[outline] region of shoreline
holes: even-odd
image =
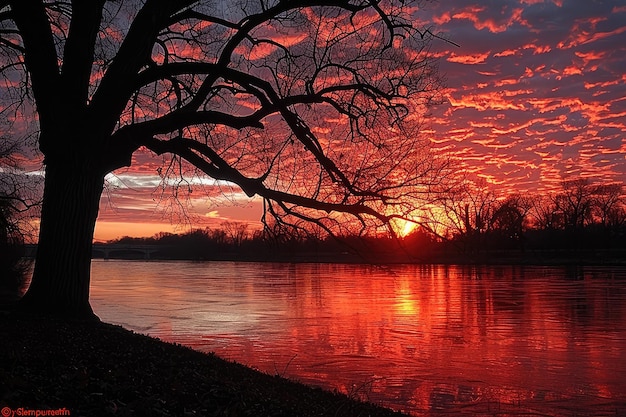
[[[302,263],[323,264],[353,264],[376,265],[397,265],[401,264],[412,265],[472,266],[566,266],[608,266],[622,267],[626,265],[626,255],[608,258],[602,257],[579,257],[557,256],[521,257],[498,256],[489,254],[482,256],[447,256],[443,258],[416,260],[390,257],[370,257],[366,259],[355,257],[345,257],[329,256],[325,257],[305,255],[301,256],[268,258],[264,257],[260,258],[237,256],[227,256],[197,259],[191,258],[181,258],[159,257],[148,258],[134,257],[111,257],[107,258],[93,257],[92,260],[104,261],[111,260],[134,261],[179,261],[202,262],[241,262],[298,264]]]
[[[274,252],[218,251],[207,256],[194,256],[190,253],[176,254],[168,252],[168,247],[159,245],[125,245],[120,249],[112,243],[111,251],[104,253],[101,248],[94,250],[91,260],[109,260],[208,261],[287,263],[305,263],[374,264],[457,265],[568,266],[626,266],[626,248],[546,249],[528,249],[524,250],[510,249],[486,249],[463,252],[452,250],[426,250],[421,253],[409,253],[403,250],[367,251],[297,251],[290,253]],[[34,262],[36,254],[36,244],[27,244],[23,259]],[[110,244],[100,244],[102,248]]]
[[[0,313],[0,408],[42,410],[69,410],[71,416],[194,416],[198,415],[235,416],[345,416],[400,417],[406,415],[375,404],[362,402],[344,395],[304,385],[298,382],[259,372],[240,364],[131,331],[118,326],[101,322],[93,323],[23,316],[4,309]]]

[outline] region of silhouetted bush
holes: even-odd
[[[26,271],[28,268],[28,263],[23,259],[25,248],[21,241],[13,240],[6,232],[6,228],[3,227],[3,230],[0,230],[0,292],[5,296],[12,298],[18,296],[26,278]]]

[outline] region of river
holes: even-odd
[[[93,261],[91,298],[94,311],[107,322],[233,360],[268,373],[287,377],[417,415],[546,415],[551,416],[626,415],[626,267],[432,266],[396,265],[383,267],[362,265],[211,262]]]

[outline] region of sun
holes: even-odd
[[[403,237],[407,236],[414,231],[418,224],[414,221],[402,219],[394,219],[393,223],[394,229],[398,236]]]
[[[415,229],[417,225],[416,223],[407,221],[404,225],[400,233],[401,237],[405,237],[411,233]]]

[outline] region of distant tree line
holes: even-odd
[[[575,179],[562,182],[560,191],[550,194],[517,194],[499,196],[485,187],[468,184],[456,188],[443,198],[439,208],[430,210],[430,217],[424,216],[417,227],[409,234],[400,238],[387,235],[365,236],[328,236],[310,229],[271,230],[250,230],[247,224],[232,222],[221,223],[220,228],[197,230],[182,234],[161,233],[149,238],[124,237],[108,243],[132,245],[161,245],[156,257],[183,259],[313,260],[317,261],[394,262],[449,262],[469,260],[497,261],[499,256],[503,262],[536,256],[598,257],[609,257],[626,251],[626,204],[621,183],[595,185],[587,179]]]
[[[455,245],[459,251],[467,253],[498,249],[517,250],[565,250],[570,251],[623,249],[626,229],[626,202],[623,191],[623,185],[618,183],[604,184],[594,184],[587,179],[578,178],[562,182],[560,191],[549,194],[513,194],[502,198],[483,186],[462,187],[447,195],[443,202],[445,217],[444,222],[446,233],[445,240]]]
[[[577,178],[560,182],[560,189],[551,193],[535,193],[499,195],[491,190],[483,183],[474,184],[468,183],[451,190],[442,200],[442,211],[439,217],[432,217],[427,223],[426,228],[438,236],[439,253],[450,258],[460,254],[462,259],[473,259],[494,262],[501,258],[502,262],[519,260],[528,262],[547,261],[558,261],[623,262],[626,254],[626,202],[622,183],[595,184],[588,179]]]

